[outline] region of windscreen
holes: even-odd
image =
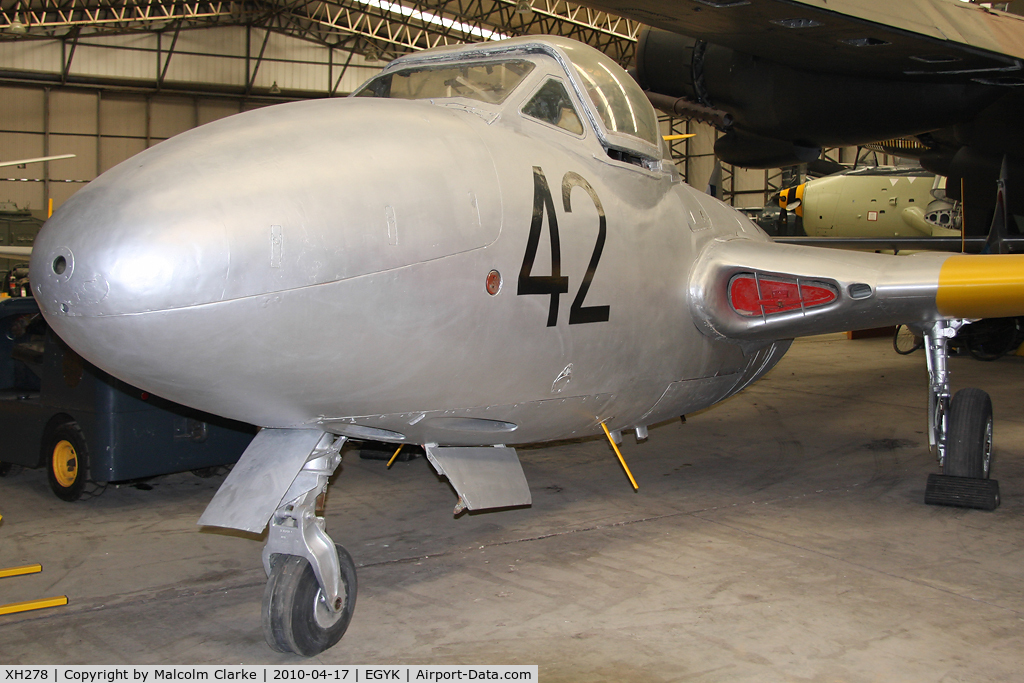
[[[383,74],[370,81],[356,93],[356,97],[379,97],[401,99],[421,99],[466,98],[494,104],[501,103],[535,67],[531,61],[517,59],[513,60],[465,63],[412,67]]]

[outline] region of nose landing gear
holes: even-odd
[[[336,644],[346,631],[354,611],[357,586],[355,565],[349,553],[331,540],[325,531],[325,520],[316,514],[317,502],[326,491],[329,478],[341,462],[340,449],[345,440],[325,435],[296,476],[269,522],[267,543],[263,551],[263,562],[269,578],[263,600],[262,620],[265,637],[271,649],[308,656],[316,655]]]
[[[947,341],[953,337],[963,321],[940,321],[931,324],[924,332],[929,378],[929,408],[928,412],[929,444],[935,449],[943,474],[929,474],[925,495],[926,504],[993,510],[1000,504],[998,481],[990,479],[993,453],[993,423],[991,399],[987,393],[979,389],[969,388],[961,390],[950,400]]]
[[[256,436],[230,473],[199,520],[200,525],[223,527],[259,533],[267,526],[268,534],[262,558],[268,577],[262,609],[262,625],[267,642],[274,650],[312,656],[330,648],[339,641],[347,629],[355,607],[357,586],[355,565],[349,553],[341,546],[334,543],[325,531],[325,520],[317,514],[318,502],[325,493],[330,477],[341,462],[340,450],[347,439],[315,430],[293,429],[263,429]]]
[[[351,557],[344,547],[334,544],[340,570],[341,594],[335,600],[332,607],[318,581],[310,563],[304,557],[278,554],[273,556],[271,569],[263,600],[262,622],[265,638],[271,648],[280,652],[291,652],[305,656],[313,656],[331,647],[339,641],[346,631],[354,611],[357,587],[355,566]]]

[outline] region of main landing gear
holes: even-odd
[[[969,388],[959,391],[950,399],[948,360],[948,342],[964,322],[960,320],[947,321],[939,320],[924,329],[925,347],[929,377],[928,429],[930,446],[935,449],[943,474],[929,474],[925,496],[926,504],[993,510],[1000,504],[998,481],[990,479],[993,451],[993,421],[991,400],[987,393],[979,389]]]
[[[329,478],[340,463],[340,449],[345,440],[326,435],[304,464],[269,522],[267,542],[263,552],[263,562],[269,578],[264,595],[262,615],[263,629],[268,645],[278,652],[291,652],[305,656],[313,656],[331,647],[339,641],[347,629],[355,607],[357,586],[355,565],[349,553],[340,545],[335,544],[326,533],[324,519],[317,515],[317,502],[326,490]]]

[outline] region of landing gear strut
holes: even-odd
[[[340,450],[346,439],[325,434],[302,467],[270,520],[267,542],[263,552],[263,562],[269,578],[264,596],[262,620],[265,638],[272,649],[307,656],[316,655],[337,643],[346,631],[354,611],[357,587],[355,565],[349,553],[341,546],[334,543],[326,533],[324,519],[316,514],[317,502],[326,490],[329,478],[341,461]]]
[[[994,510],[1000,503],[998,482],[989,478],[992,460],[992,414],[991,401],[987,393],[978,389],[963,389],[950,399],[948,360],[948,341],[965,322],[961,320],[939,320],[924,329],[925,347],[929,377],[929,395],[928,422],[929,444],[935,451],[943,474],[929,474],[925,497],[926,504]]]

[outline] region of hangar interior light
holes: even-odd
[[[512,36],[437,15],[432,13],[407,7],[398,3],[385,0],[355,0],[360,4],[418,20],[423,22],[456,30],[468,35],[487,40],[503,40]]]

